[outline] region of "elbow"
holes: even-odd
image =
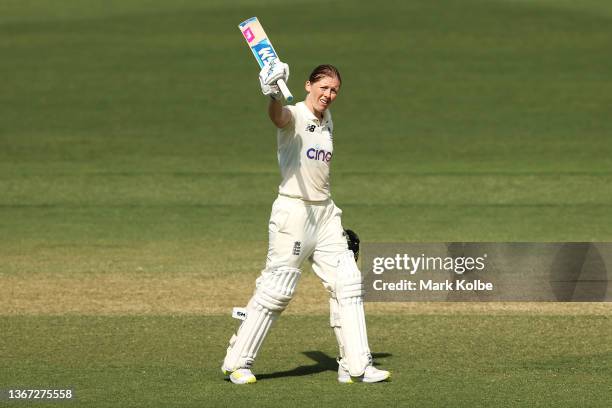
[[[286,126],[288,122],[288,121],[282,113],[282,111],[278,113],[274,113],[270,112],[269,116],[271,120],[277,128],[282,128]]]
[[[271,114],[270,118],[271,120],[277,128],[281,128],[285,126],[285,125],[282,120],[282,116],[278,115],[276,116],[272,116]]]

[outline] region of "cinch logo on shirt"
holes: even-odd
[[[329,163],[331,159],[333,154],[332,152],[328,152],[323,149],[319,149],[311,148],[306,151],[306,155],[309,159],[318,160],[328,163]]]

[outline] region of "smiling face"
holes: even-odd
[[[314,82],[306,81],[305,88],[308,93],[305,102],[308,107],[317,117],[322,118],[324,112],[332,103],[335,99],[340,89],[340,80],[333,76],[325,76]]]

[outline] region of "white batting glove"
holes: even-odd
[[[269,96],[274,99],[278,101],[282,100],[281,99],[281,92],[278,86],[276,85],[263,85],[261,86],[262,92],[265,96]]]
[[[260,72],[259,79],[263,95],[270,96],[278,100],[281,94],[279,89],[276,84],[279,79],[283,79],[287,83],[289,76],[289,66],[278,59],[274,59],[265,65]]]

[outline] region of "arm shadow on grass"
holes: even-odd
[[[302,365],[289,370],[257,375],[257,379],[261,380],[288,377],[292,377],[312,375],[328,371],[337,371],[338,367],[335,357],[331,357],[320,351],[306,351],[301,352],[315,362],[314,364],[306,365]],[[389,353],[372,353],[373,359],[383,358],[391,356],[393,355]],[[377,365],[375,361],[374,365]]]

